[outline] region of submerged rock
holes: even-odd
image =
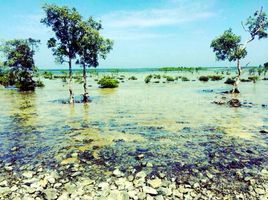
[[[232,107],[241,107],[241,102],[237,99],[230,99],[232,100],[228,101],[228,105]]]

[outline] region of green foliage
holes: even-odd
[[[54,77],[52,72],[46,71],[43,73],[43,77],[46,79],[53,79],[53,77]]]
[[[138,80],[138,78],[134,76],[132,76],[127,79],[129,80]]]
[[[36,81],[36,87],[41,87],[41,88],[45,86],[43,82],[39,79],[39,80]]]
[[[10,85],[9,82],[10,82],[9,73],[8,69],[5,67],[0,67],[0,85],[6,86]]]
[[[186,77],[181,77],[181,80],[185,82],[187,81],[191,81]]]
[[[199,81],[207,82],[209,79],[209,77],[207,76],[200,76],[199,79]]]
[[[227,80],[223,83],[227,84],[232,85],[235,83],[235,79],[233,78],[227,78]]]
[[[171,82],[175,81],[175,79],[171,76],[166,76],[166,81]]]
[[[100,31],[102,27],[101,23],[96,21],[91,17],[86,21],[81,21],[78,28],[80,33],[81,32],[82,36],[79,41],[79,52],[78,50],[79,59],[76,61],[83,66],[93,67],[97,67],[99,65],[98,58],[100,58],[105,59],[108,53],[112,50],[113,42],[112,40],[108,39],[106,39],[100,35]]]
[[[234,61],[239,60],[243,58],[247,55],[247,51],[243,48],[241,48],[241,37],[236,35],[232,32],[232,29],[227,29],[223,34],[219,36],[211,42],[211,49],[212,47],[214,52],[215,52],[217,60],[225,60]]]
[[[30,38],[28,39],[20,39],[10,40],[2,43],[0,50],[2,51],[6,59],[3,64],[8,67],[8,71],[6,77],[1,79],[9,79],[4,83],[9,85],[14,85],[22,91],[34,90],[35,86],[35,82],[33,79],[34,74],[37,70],[36,66],[35,66],[33,57],[35,53],[35,49],[41,41]]]
[[[153,77],[151,74],[146,76],[144,81],[146,82],[144,83],[149,83]]]
[[[100,86],[100,88],[114,88],[118,87],[119,81],[114,78],[110,76],[105,76],[101,78],[98,82],[98,83]]]
[[[249,76],[248,79],[254,82],[255,84],[258,79],[259,81],[259,76]]]
[[[267,38],[268,34],[267,33],[268,25],[268,21],[267,16],[265,12],[263,12],[263,8],[259,9],[261,10],[255,12],[253,16],[250,16],[247,20],[245,26],[246,24],[246,31],[250,33],[252,41],[255,37],[258,37],[258,39]]]
[[[67,62],[71,62],[72,59],[75,59],[79,50],[79,43],[78,43],[81,33],[79,30],[78,25],[81,21],[82,17],[76,10],[75,8],[70,9],[65,6],[59,6],[52,4],[45,4],[42,9],[45,11],[46,17],[41,20],[41,22],[51,28],[55,34],[55,37],[50,38],[47,43],[48,48],[51,48],[56,59],[60,63]],[[65,60],[66,57],[69,60]]]
[[[208,78],[213,81],[218,81],[223,79],[224,77],[220,75],[209,75]]]
[[[198,71],[203,69],[205,68],[197,67],[163,67],[158,70],[160,71],[167,71],[165,72],[170,71],[182,71],[189,72]]]
[[[153,77],[155,79],[161,79],[161,75],[159,74],[154,74]]]

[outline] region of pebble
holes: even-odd
[[[157,190],[156,190],[153,188],[148,186],[144,186],[143,189],[143,190],[146,194],[157,195],[158,194]]]
[[[57,199],[57,190],[53,188],[47,188],[49,189],[45,189],[44,192],[45,196],[47,199],[48,200],[52,200]]]
[[[162,184],[162,183],[161,179],[157,178],[149,180],[148,179],[148,184],[153,188],[159,188]]]
[[[21,175],[28,179],[32,178],[33,176],[33,172],[29,171],[25,172]]]
[[[113,171],[113,175],[116,177],[122,177],[125,175],[118,169],[117,169]]]

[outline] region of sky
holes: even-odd
[[[268,0],[78,0],[0,0],[0,39],[5,40],[17,38],[33,38],[41,40],[41,45],[35,57],[37,67],[45,69],[60,68],[66,67],[56,63],[51,51],[46,45],[47,40],[55,35],[49,28],[39,22],[45,15],[42,9],[42,5],[46,3],[52,3],[76,8],[82,15],[85,19],[91,16],[97,20],[101,20],[103,25],[102,36],[114,40],[114,46],[112,51],[105,60],[100,61],[100,68],[107,68],[114,67],[118,68],[180,66],[204,66],[208,67],[215,66],[232,66],[234,63],[216,61],[215,55],[210,47],[211,41],[225,30],[231,27],[235,33],[242,36],[242,41],[246,40],[249,36],[241,26],[241,22],[244,21],[258,9],[262,6],[268,14]],[[248,63],[253,66],[257,66],[268,61],[268,38],[263,40],[256,40],[248,45],[248,56],[242,61],[242,65]]]

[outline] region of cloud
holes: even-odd
[[[173,3],[169,6],[162,8],[154,8],[146,9],[138,11],[118,11],[110,13],[101,17],[106,27],[121,28],[127,28],[132,27],[139,28],[167,26],[172,25],[176,25],[208,18],[214,16],[214,13],[210,11],[205,7],[199,4],[195,3],[181,3],[182,1],[178,3]]]
[[[213,17],[215,14],[212,10],[210,6],[211,5],[210,0],[201,3],[197,1],[175,0],[168,0],[160,7],[152,7],[141,10],[120,10],[111,12],[100,17],[102,21],[105,28],[106,35],[110,37],[115,39],[126,40],[136,40],[149,39],[171,37],[175,35],[171,33],[165,34],[158,30],[164,27],[174,27],[185,24],[195,22]]]

